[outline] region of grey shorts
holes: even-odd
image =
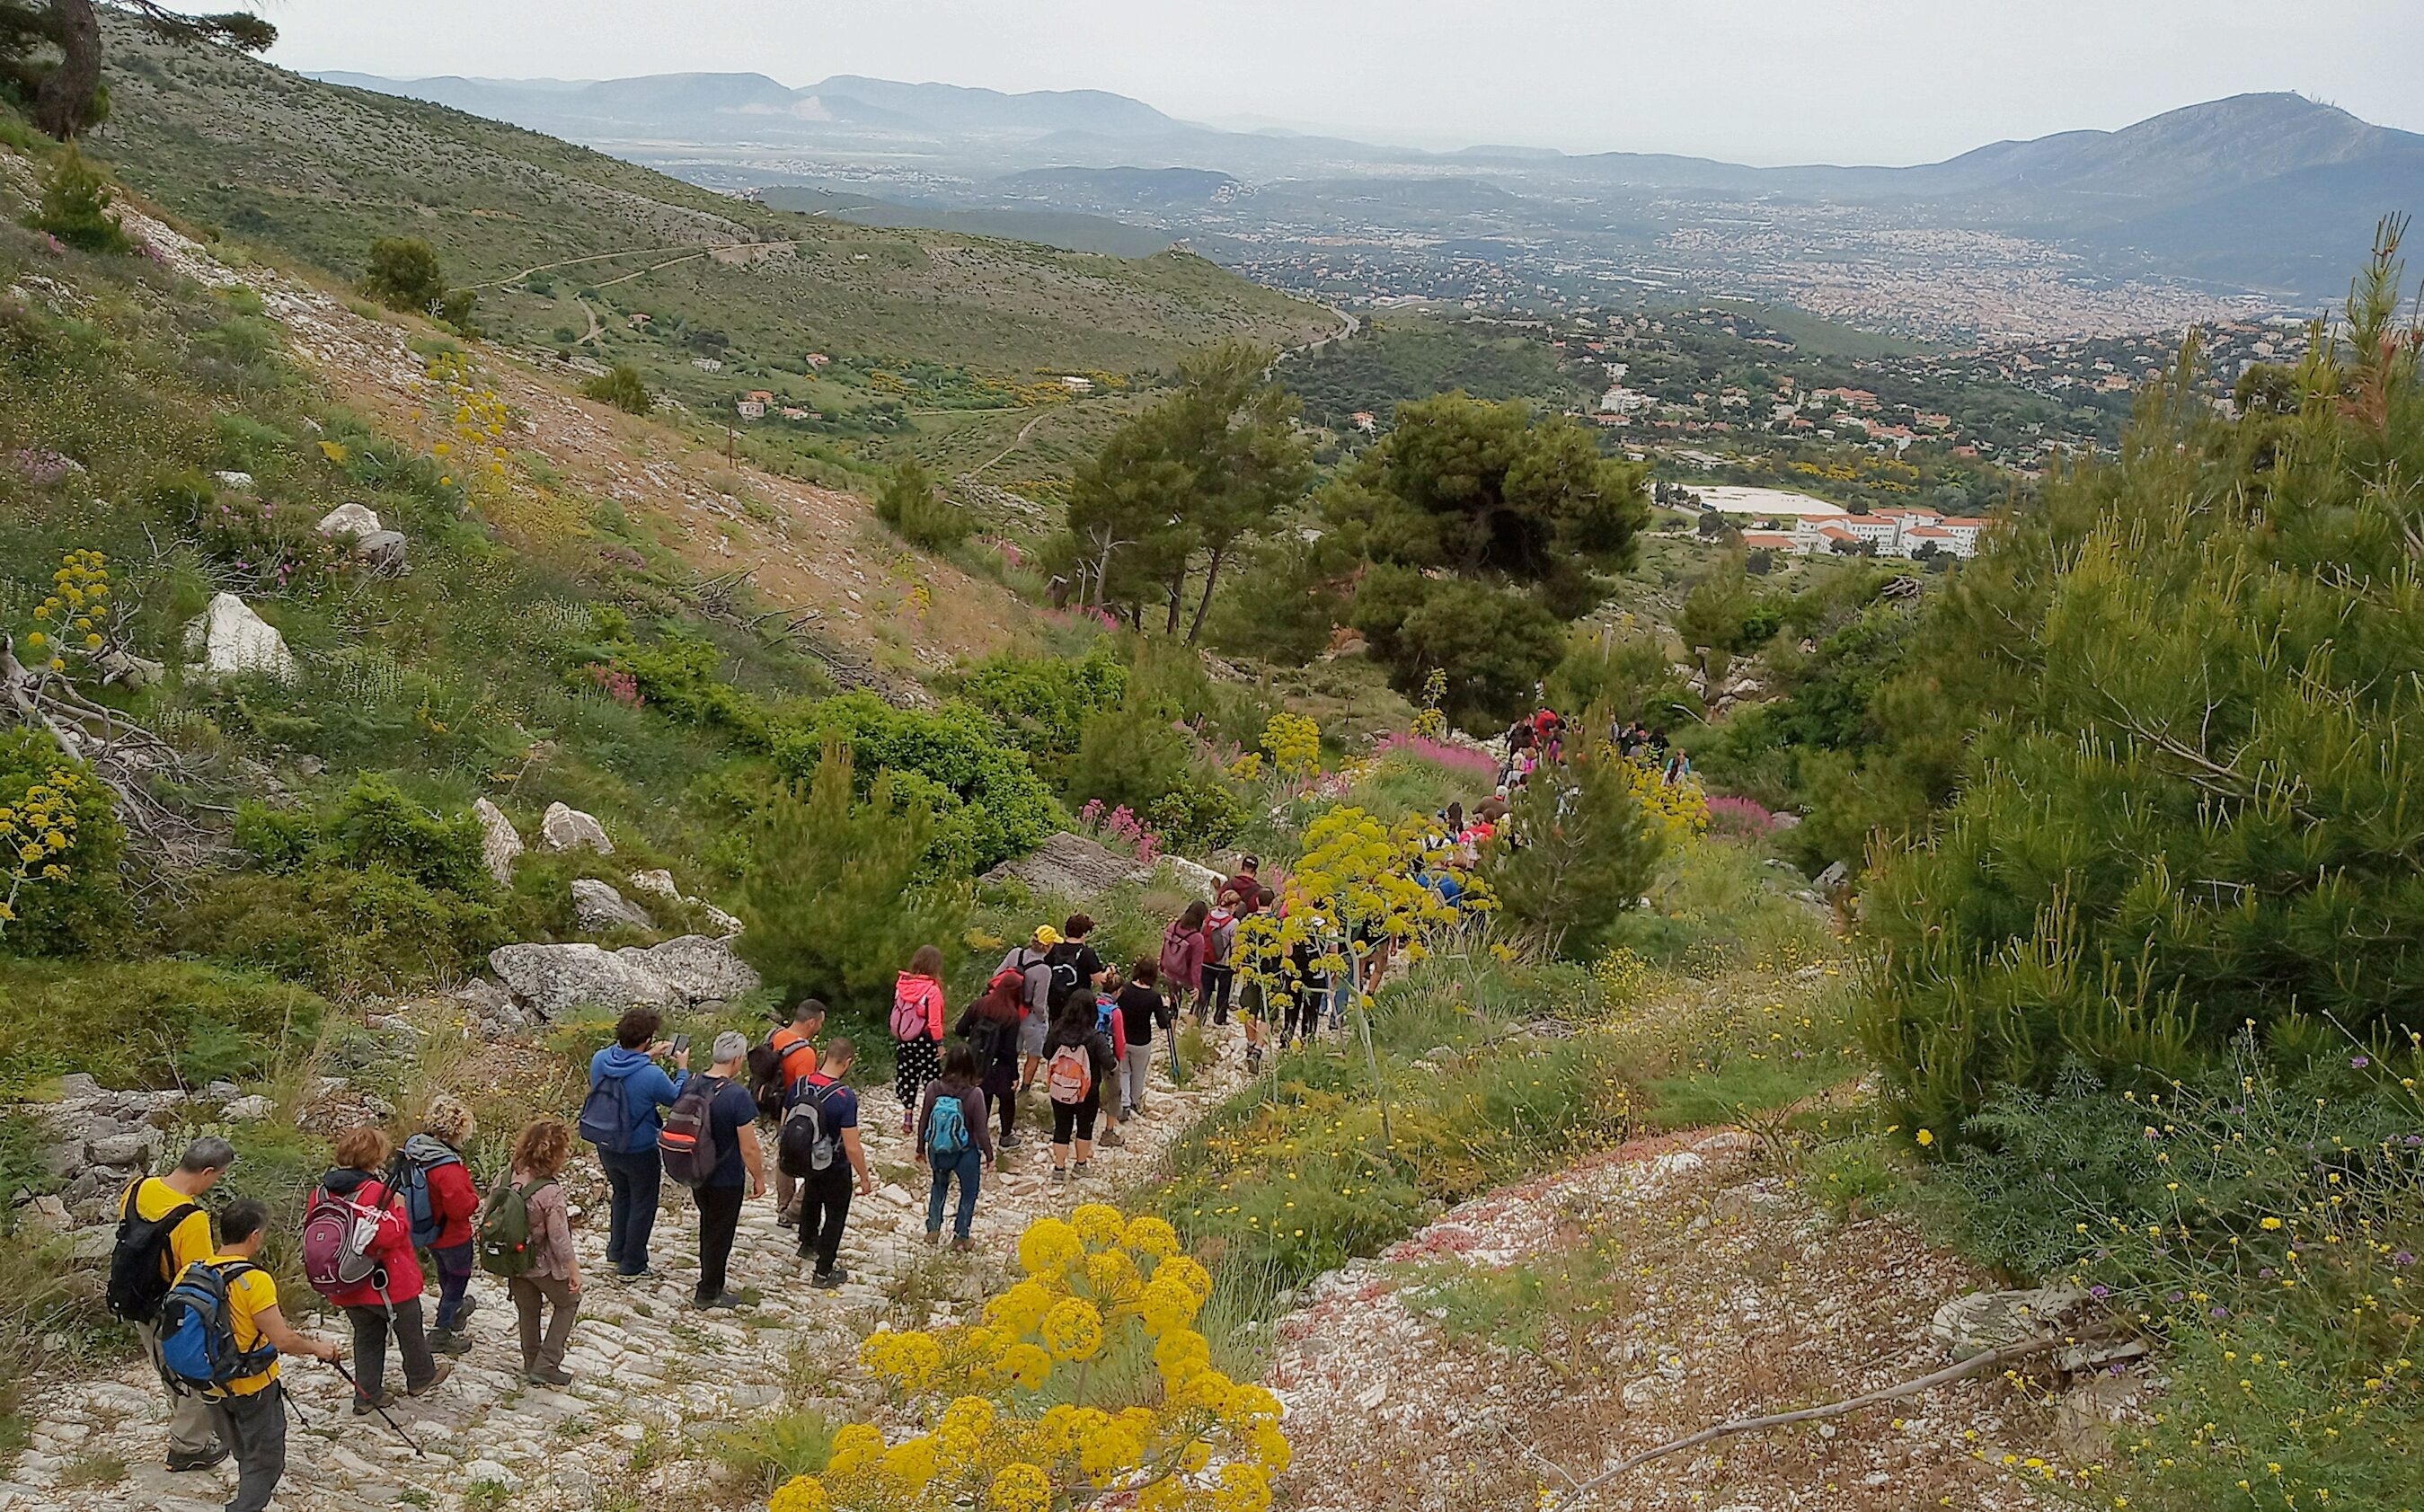
[[[1030,1011],[1029,1017],[1022,1022],[1019,1037],[1019,1051],[1022,1056],[1039,1057],[1043,1054],[1049,1029],[1048,1015],[1038,1011]]]

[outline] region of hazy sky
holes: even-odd
[[[1090,88],[1125,93],[1188,119],[1258,117],[1427,148],[1488,143],[1696,153],[1754,163],[1930,161],[1993,140],[2086,127],[2113,128],[2185,103],[2249,90],[2299,90],[2384,124],[2424,132],[2424,5],[2415,0],[265,0],[263,12],[284,34],[271,58],[295,70],[344,69],[389,75],[593,78],[671,72],[758,72],[796,87],[839,72],[1021,90]]]

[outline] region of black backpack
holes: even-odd
[[[841,1083],[836,1082],[821,1086],[809,1084],[799,1098],[787,1108],[777,1132],[777,1165],[782,1173],[801,1179],[831,1168],[837,1155],[837,1135],[825,1127],[825,1104],[831,1093]]]
[[[1077,967],[1079,953],[1083,947],[1074,942],[1064,942],[1050,948],[1044,962],[1050,974],[1046,994],[1046,1008],[1055,1014],[1084,981]]]
[[[160,1303],[172,1286],[165,1264],[175,1229],[202,1209],[196,1202],[184,1201],[156,1220],[141,1218],[136,1200],[143,1182],[156,1178],[144,1177],[130,1186],[121,1201],[121,1218],[112,1254],[105,1300],[112,1314],[132,1323],[151,1323],[156,1318]]]
[[[673,1181],[694,1187],[703,1186],[713,1173],[721,1159],[712,1130],[711,1103],[730,1082],[710,1074],[692,1075],[663,1120],[659,1144],[663,1174]]]
[[[770,1038],[749,1051],[747,1058],[751,1093],[761,1117],[779,1121],[793,1076],[791,1069],[795,1053],[805,1048],[814,1056],[813,1042],[805,1039],[797,1040],[777,1054]]]

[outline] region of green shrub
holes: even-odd
[[[1050,766],[1076,753],[1089,719],[1120,706],[1131,677],[1106,640],[1098,640],[1081,658],[1019,656],[997,650],[966,673],[960,681],[961,695],[994,716],[1040,766]]]
[[[1230,844],[1245,830],[1251,817],[1248,807],[1222,783],[1210,779],[1180,785],[1152,801],[1143,812],[1146,822],[1162,836],[1167,849],[1197,852]]]
[[[615,364],[608,373],[592,377],[583,383],[581,390],[585,397],[612,406],[628,413],[644,416],[653,412],[655,400],[636,366],[627,362]]]
[[[50,853],[26,862],[19,850],[0,878],[19,873],[24,879],[0,915],[0,952],[24,955],[87,955],[113,940],[125,918],[119,869],[127,834],[115,810],[115,795],[81,763],[66,757],[49,737],[20,728],[0,732],[0,835],[13,848],[38,844]],[[37,787],[54,794],[51,812],[70,812],[74,820],[72,841],[63,851],[48,841],[52,826],[33,827],[27,798]]]
[[[1518,792],[1506,824],[1511,843],[1493,843],[1485,850],[1482,872],[1512,920],[1534,931],[1572,960],[1595,958],[1607,931],[1647,891],[1664,847],[1663,831],[1636,795],[1633,770],[1610,746],[1587,744],[1558,765],[1542,764]]]
[[[314,993],[270,977],[185,960],[78,963],[0,962],[0,1066],[16,1088],[70,1071],[87,1071],[109,1086],[196,1086],[215,1078],[265,1076],[285,1058],[298,1057],[311,1048],[327,1006]]]
[[[870,692],[853,692],[818,702],[788,716],[774,736],[773,757],[778,772],[796,780],[821,771],[831,742],[847,742],[862,790],[890,772],[896,799],[921,801],[931,813],[933,851],[929,864],[963,872],[981,871],[1006,859],[1024,854],[1065,825],[1065,816],[1021,750],[1008,741],[990,717],[971,704],[955,700],[931,710],[896,708]]]
[[[448,289],[437,254],[425,240],[416,237],[378,237],[370,244],[367,270],[357,284],[358,292],[394,310],[426,316],[444,300]]]
[[[115,196],[106,176],[91,165],[72,143],[38,174],[39,202],[29,221],[32,227],[83,250],[99,253],[122,253],[132,247],[119,218],[107,213]]]
[[[956,545],[974,532],[977,522],[969,510],[938,492],[928,470],[912,456],[897,464],[892,477],[877,497],[876,512],[880,520],[911,544],[933,550]]]
[[[891,772],[876,775],[864,801],[856,800],[852,750],[838,739],[824,746],[811,782],[784,782],[760,804],[743,827],[747,856],[742,874],[739,913],[747,925],[737,947],[787,1002],[808,995],[875,1022],[888,1007],[893,981],[917,947],[931,944],[950,947],[965,928],[970,903],[963,884],[931,879],[929,860],[938,824],[923,802],[899,797],[901,783]]]
[[[1112,808],[1124,805],[1140,814],[1164,795],[1184,788],[1190,773],[1195,756],[1191,742],[1159,705],[1133,698],[1120,708],[1098,712],[1087,720],[1077,751],[1067,768],[1066,789],[1074,801],[1099,800]]]

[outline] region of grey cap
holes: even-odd
[[[748,1039],[739,1031],[727,1030],[719,1033],[713,1043],[713,1062],[719,1064],[736,1061],[746,1056],[748,1049]]]

